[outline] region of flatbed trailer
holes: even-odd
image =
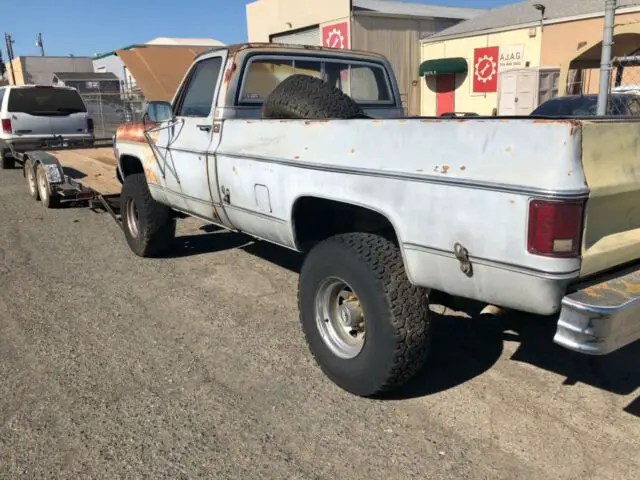
[[[17,140],[5,141],[2,147],[8,149],[21,167],[28,186],[30,196],[41,203],[47,208],[56,208],[66,204],[77,205],[86,205],[93,210],[106,210],[120,226],[119,213],[119,197],[121,185],[116,176],[116,162],[112,152],[113,142],[111,138],[96,138],[92,146],[68,146],[62,137],[58,137],[40,141],[36,146],[32,140]]]

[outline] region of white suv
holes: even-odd
[[[19,140],[21,149],[29,148],[33,149],[43,146],[47,141],[62,137],[66,144],[92,144],[94,137],[92,120],[88,115],[86,106],[77,90],[70,87],[26,85],[24,86],[11,86],[0,88],[0,159],[2,169],[14,167],[15,159],[11,157],[6,141],[11,140]]]

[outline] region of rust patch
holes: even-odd
[[[235,165],[233,167],[232,165],[232,170],[234,174],[237,174],[237,169]]]
[[[463,171],[465,171],[467,167],[463,165],[461,167],[460,165],[460,170]]]
[[[149,183],[157,184],[159,185],[160,183],[156,175],[151,168],[147,167],[144,167],[144,173],[146,178]]]
[[[300,157],[296,155],[295,157],[294,155],[294,159],[297,160],[300,158]]]
[[[425,170],[421,169],[417,169],[416,172],[422,172]]]
[[[446,174],[447,174],[450,168],[449,166],[445,165],[443,165],[441,169],[441,173]]]
[[[574,175],[573,174],[572,170],[571,172],[570,170],[567,175],[570,176]]]
[[[352,155],[355,154],[355,149],[352,148],[350,151],[350,152]]]
[[[224,77],[224,83],[229,83],[231,79],[237,68],[237,65],[235,61],[232,61],[229,67],[226,69]]]

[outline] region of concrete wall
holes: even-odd
[[[87,57],[52,57],[30,56],[15,57],[12,65],[14,69],[15,80],[15,84],[40,84],[51,85],[54,72],[94,72],[91,58]],[[12,83],[11,67],[7,64],[7,73],[9,81]]]
[[[545,66],[559,66],[568,59],[574,56],[576,52],[586,44],[591,44],[602,40],[604,19],[602,17],[576,21],[546,25],[543,32],[541,48],[541,63]],[[583,71],[582,85],[584,93],[597,93],[599,81],[599,69],[589,69]],[[620,14],[616,16],[616,25],[621,25],[640,22],[640,13],[632,13],[630,14]],[[635,83],[640,83],[640,74],[635,72]]]
[[[333,22],[350,18],[350,0],[325,0],[321,2],[316,0],[258,0],[246,6],[248,37],[249,42],[268,42],[271,35],[304,28],[320,24]]]
[[[474,112],[484,115],[491,115],[493,108],[497,108],[498,93],[474,93],[472,88],[473,84],[473,73],[474,49],[493,46],[504,47],[509,45],[520,44],[524,45],[524,63],[529,62],[529,67],[535,67],[540,66],[541,50],[541,33],[539,27],[534,29],[536,33],[534,37],[530,37],[529,28],[448,40],[422,44],[421,61],[431,59],[461,57],[467,60],[469,67],[468,73],[464,75],[456,75],[455,110],[461,112]],[[435,77],[426,77],[421,80],[421,114],[427,116],[436,115]]]

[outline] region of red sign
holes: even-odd
[[[322,38],[322,45],[325,47],[341,49],[349,49],[349,34],[348,21],[339,23],[323,26],[321,30]]]
[[[474,51],[473,76],[473,92],[478,93],[492,93],[497,92],[498,81],[499,47],[487,47],[485,48],[476,48]]]

